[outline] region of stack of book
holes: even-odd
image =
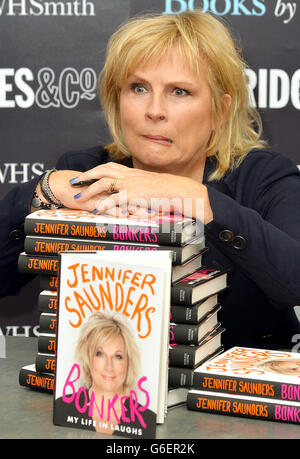
[[[289,423],[300,424],[300,354],[296,352],[291,352],[243,347],[236,346],[226,351],[202,365],[195,371],[193,385],[187,396],[187,409],[210,413]]]
[[[25,222],[25,251],[19,257],[19,272],[40,274],[41,289],[37,306],[40,312],[40,332],[35,364],[20,369],[20,384],[41,390],[45,388],[53,387],[53,376],[55,368],[56,334],[58,298],[57,294],[59,275],[59,252],[117,251],[119,256],[125,253],[130,258],[130,254],[147,252],[172,251],[171,296],[170,353],[169,357],[170,405],[185,401],[188,387],[191,387],[194,369],[202,362],[222,349],[221,340],[222,327],[218,320],[219,303],[217,293],[227,287],[227,273],[202,266],[202,255],[206,250],[204,236],[198,233],[199,229],[194,220],[177,216],[146,220],[124,219],[92,214],[85,211],[60,209],[56,210],[41,210],[27,216]],[[81,298],[81,308],[89,310],[93,306],[94,299],[89,298],[89,303]]]

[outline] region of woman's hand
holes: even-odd
[[[212,211],[209,202],[207,188],[202,184],[190,178],[170,174],[151,172],[128,167],[112,162],[94,168],[86,172],[73,174],[72,183],[94,179],[95,183],[83,188],[78,188],[78,192],[73,194],[77,207],[72,208],[83,208],[87,207],[95,213],[107,212],[122,215],[135,214],[140,216],[144,214],[149,215],[149,211],[153,214],[175,212],[198,219],[206,224],[213,219]],[[68,185],[75,191],[74,185]]]

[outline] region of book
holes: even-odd
[[[227,270],[222,270],[206,267],[202,267],[200,270],[173,284],[171,290],[171,300],[172,304],[181,305],[193,305],[196,303],[209,296],[219,292],[227,288]]]
[[[39,319],[39,333],[46,334],[52,333],[54,334],[56,333],[57,321],[57,314],[55,313],[41,313]]]
[[[51,256],[31,255],[23,252],[19,255],[18,262],[18,271],[22,273],[37,274],[49,275],[53,276],[58,274],[59,264],[59,256]],[[207,250],[203,248],[202,252],[196,255],[191,259],[185,263],[181,265],[173,265],[171,272],[171,283],[176,282],[181,279],[185,277],[189,274],[193,273],[201,267],[202,263],[202,254]],[[120,255],[118,253],[116,256]]]
[[[54,387],[54,375],[46,373],[39,373],[36,369],[35,364],[31,364],[24,366],[20,369],[19,374],[19,384],[22,386],[27,387],[34,390],[43,392],[48,393],[53,393]]]
[[[195,368],[207,355],[212,353],[222,348],[221,335],[225,329],[222,327],[217,327],[211,334],[206,336],[198,345],[176,344],[169,347],[169,367],[182,367]]]
[[[42,373],[55,374],[56,359],[55,355],[46,353],[37,352],[35,356],[35,367],[37,372]]]
[[[172,253],[165,252],[132,253],[129,258],[126,253],[118,253],[111,251],[103,251],[95,253],[85,253],[69,252],[60,254],[58,317],[56,356],[54,410],[54,424],[58,425],[90,429],[109,434],[116,434],[133,438],[155,438],[156,423],[163,423],[167,404],[168,378],[168,339],[171,271]]]
[[[219,305],[215,307],[197,324],[170,323],[170,346],[174,343],[179,344],[187,344],[198,345],[202,341],[204,337],[211,333],[216,327],[221,325],[218,321],[218,311],[222,308]]]
[[[192,306],[176,305],[171,305],[170,321],[175,323],[198,324],[208,313],[215,306],[219,305],[218,300],[218,295],[214,294],[209,297],[204,299]]]
[[[186,218],[181,215],[176,214],[172,215],[163,215],[146,219],[134,217],[124,218],[116,218],[109,215],[96,215],[87,211],[62,208],[54,210],[38,210],[30,214],[25,218],[24,227],[25,235],[53,236],[71,238],[76,238],[91,239],[103,241],[130,242],[139,243],[180,246],[188,242],[197,237],[203,238],[203,225],[199,225],[193,218]]]
[[[98,240],[88,239],[74,239],[63,237],[51,237],[27,235],[25,238],[24,247],[25,253],[29,255],[52,256],[56,256],[62,251],[81,251],[85,250],[89,251],[98,250],[109,250],[131,252],[136,251],[148,251],[167,250],[172,252],[172,261],[174,265],[180,265],[187,262],[201,252],[205,248],[204,237],[196,240],[196,239],[181,246],[172,246],[153,244],[131,243],[125,243],[118,241],[107,241],[103,242]]]
[[[194,388],[197,389],[231,394],[280,400],[284,400],[300,402],[300,353],[272,350],[242,347],[234,347],[200,366],[195,370],[194,381]]]
[[[37,339],[38,341],[38,353],[45,354],[51,354],[55,355],[56,353],[56,335],[48,333],[40,333]]]
[[[175,407],[179,405],[186,404],[187,398],[188,389],[184,387],[169,387],[168,392],[168,399],[167,403],[168,409]]]
[[[270,398],[250,397],[225,393],[197,390],[191,389],[187,395],[187,408],[190,410],[234,416],[252,418],[256,419],[287,423],[300,424],[300,402],[279,400],[271,400]]]
[[[224,349],[221,345],[217,350],[207,354],[200,362],[198,362],[196,366],[192,368],[187,367],[183,367],[169,366],[169,377],[168,381],[169,385],[176,388],[179,387],[191,388],[194,383],[194,377],[195,371],[199,365],[200,365],[223,352]]]
[[[57,311],[57,306],[58,302],[57,291],[42,290],[39,294],[38,297],[38,309],[42,314],[42,312],[47,313],[56,313]]]
[[[56,274],[55,276],[51,275],[41,274],[40,277],[40,288],[42,292],[43,290],[50,291],[57,291],[58,287],[58,278]]]

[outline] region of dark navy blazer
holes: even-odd
[[[293,307],[300,304],[300,174],[296,166],[286,157],[274,152],[263,150],[252,150],[238,168],[229,171],[221,181],[209,181],[208,177],[215,167],[215,159],[207,158],[203,182],[207,185],[214,220],[205,227],[206,244],[209,248],[203,259],[203,264],[229,268],[229,288],[220,295],[221,309],[219,313],[220,321],[226,329],[222,339],[226,348],[235,345],[277,348],[291,348],[300,337],[300,327]],[[24,250],[24,238],[22,227],[25,216],[30,212],[30,203],[38,178],[17,186],[0,202],[1,219],[0,224],[0,280],[0,296],[15,295],[33,276],[18,273],[17,266],[18,254]],[[86,150],[66,153],[58,160],[57,169],[66,169],[84,171],[111,160],[106,151],[100,146]],[[131,158],[123,163],[131,168]]]

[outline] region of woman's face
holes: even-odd
[[[194,75],[185,63],[181,59],[175,47],[172,52],[157,61],[152,60],[145,67],[138,67],[129,75],[128,79],[122,87],[120,94],[120,109],[121,127],[126,144],[133,158],[134,166],[139,168],[161,172],[177,173],[179,175],[190,175],[188,171],[193,171],[195,167],[199,167],[199,161],[205,161],[205,153],[214,125],[212,119],[212,101],[211,92],[204,67],[199,77]]]
[[[98,347],[92,360],[90,369],[93,383],[92,384],[93,388],[103,392],[114,393],[121,393],[127,376],[128,364],[128,359],[126,347],[124,340],[119,334],[107,342]]]

